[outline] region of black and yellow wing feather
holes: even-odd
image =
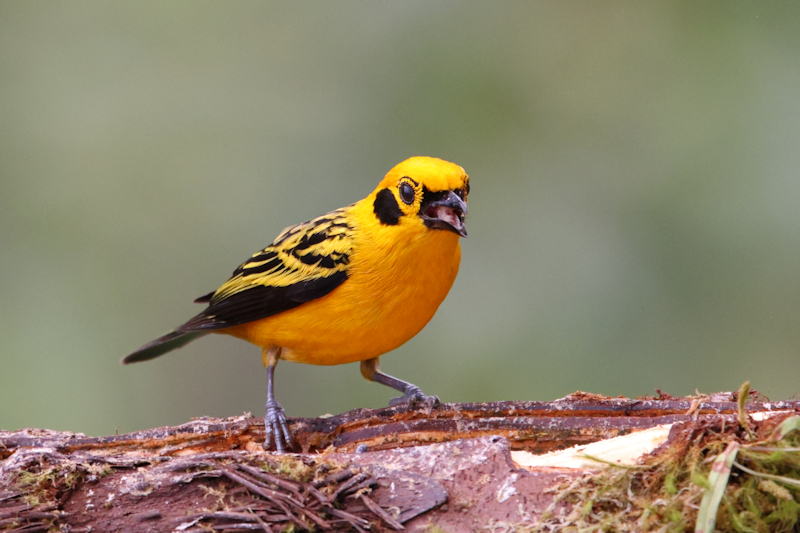
[[[220,329],[239,325],[274,315],[327,294],[347,279],[347,267],[352,246],[351,229],[346,220],[344,208],[299,225],[285,229],[272,244],[255,254],[235,270],[231,278],[216,291],[197,300],[201,302],[209,301],[208,308],[178,329],[185,332]]]
[[[230,279],[215,291],[199,298],[195,302],[209,304],[205,310],[175,330],[145,345],[123,359],[123,363],[137,362],[153,358],[173,350],[210,331],[232,327],[272,316],[328,294],[345,281],[352,247],[352,228],[347,221],[347,208],[342,208],[298,225],[287,228],[268,246],[254,255],[236,269]]]

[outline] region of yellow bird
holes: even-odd
[[[426,395],[416,386],[379,371],[379,356],[404,344],[426,325],[448,293],[456,277],[461,257],[459,238],[467,235],[463,222],[466,214],[470,180],[462,167],[437,158],[413,157],[393,167],[370,195],[353,204],[284,230],[273,242],[237,268],[230,279],[218,289],[194,301],[209,304],[205,310],[175,330],[147,344],[121,360],[125,364],[152,359],[209,333],[225,333],[262,347],[262,360],[268,371],[265,445],[283,452],[292,442],[283,409],[274,397],[274,369],[280,359],[317,365],[334,365],[360,361],[362,376],[400,391],[404,396],[391,400],[390,406],[405,402],[438,407],[438,397]]]

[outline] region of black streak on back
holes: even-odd
[[[377,195],[374,204],[374,212],[382,224],[387,225],[397,225],[400,218],[403,214],[394,196],[389,189],[382,189]]]

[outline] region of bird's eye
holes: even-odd
[[[409,205],[413,203],[415,194],[412,186],[408,183],[405,182],[400,185],[399,190],[400,196],[403,202]]]

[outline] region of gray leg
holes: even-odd
[[[273,448],[273,443],[276,450],[282,453],[289,447],[291,447],[293,441],[286,422],[286,416],[284,410],[274,397],[274,371],[280,357],[281,349],[273,347],[262,351],[262,359],[268,371],[267,396],[265,423],[265,432],[266,436],[264,446],[268,450]]]
[[[394,398],[389,402],[390,407],[404,403],[408,403],[409,408],[419,404],[426,406],[430,410],[439,407],[440,401],[438,397],[425,395],[418,386],[414,385],[384,373],[379,370],[379,358],[375,357],[361,362],[361,373],[365,379],[385,385],[403,393],[403,396]]]

